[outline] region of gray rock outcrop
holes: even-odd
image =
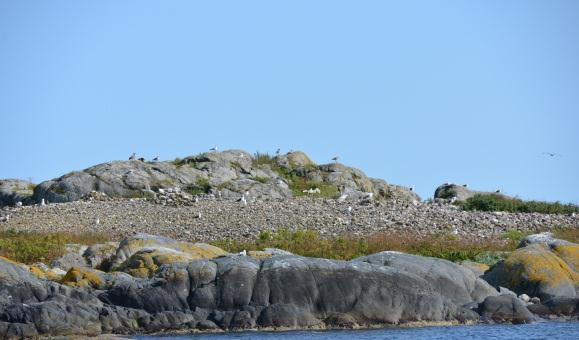
[[[415,321],[432,322],[478,320],[478,314],[471,309],[460,307],[482,301],[489,294],[496,294],[477,284],[474,274],[465,269],[427,258],[422,261],[417,257],[403,257],[400,253],[398,259],[384,260],[385,253],[350,261],[344,261],[309,258],[291,255],[274,255],[281,252],[272,252],[273,256],[265,258],[233,255],[185,261],[178,259],[159,265],[151,278],[140,278],[117,272],[106,273],[88,269],[71,268],[60,283],[37,279],[25,267],[0,258],[0,335],[4,338],[30,337],[39,335],[52,336],[144,333],[183,329],[243,329],[260,327],[287,328],[367,326],[381,324],[402,324]],[[185,251],[189,246],[165,239],[138,237],[120,244],[117,254],[123,253],[127,261],[139,253],[138,246],[150,246],[158,241]],[[447,275],[455,275],[457,294],[443,287]]]
[[[372,263],[372,264],[394,268],[411,273],[427,280],[434,289],[440,294],[446,298],[460,305],[472,302],[482,302],[486,297],[491,296],[498,295],[498,291],[483,280],[479,278],[470,270],[458,264],[445,260],[390,251],[386,251],[375,254],[358,258],[353,261]]]
[[[264,199],[281,199],[303,194],[304,190],[316,187],[322,189],[320,195],[336,198],[341,195],[348,195],[349,199],[365,198],[371,192],[376,198],[412,201],[420,201],[419,197],[409,189],[367,177],[362,171],[336,163],[321,165],[316,165],[303,153],[298,151],[274,157],[259,155],[255,157],[242,150],[228,150],[221,152],[210,152],[171,161],[157,162],[146,162],[137,160],[125,161],[114,161],[97,165],[81,171],[72,172],[56,179],[40,183],[34,190],[34,199],[38,201],[44,199],[50,202],[68,202],[78,200],[89,195],[95,190],[112,197],[136,198],[141,197],[149,198],[155,196],[159,189],[178,188],[193,195],[213,194],[222,197],[238,198],[243,194],[247,194],[247,200]]]
[[[34,184],[28,181],[16,179],[0,179],[0,207],[7,206],[13,206],[17,204],[17,202],[28,203],[31,201],[33,193]]]

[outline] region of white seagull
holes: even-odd
[[[135,160],[136,158],[136,153],[133,152],[131,156],[130,155],[129,160]]]

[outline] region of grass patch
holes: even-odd
[[[500,211],[516,213],[532,213],[555,214],[560,214],[579,213],[579,206],[571,204],[563,204],[558,202],[526,201],[516,198],[511,198],[498,194],[477,194],[463,202],[456,202],[456,204],[464,210],[495,211]]]
[[[210,192],[211,188],[208,179],[202,177],[198,177],[195,183],[196,184],[190,184],[185,187],[184,191],[194,196],[197,195],[206,194]]]
[[[347,260],[383,251],[399,251],[411,254],[440,258],[456,262],[467,260],[485,263],[491,265],[502,259],[503,254],[516,248],[517,241],[499,238],[483,240],[466,240],[442,233],[434,235],[423,236],[415,234],[382,233],[367,237],[357,237],[341,236],[331,239],[324,238],[317,232],[310,230],[303,230],[291,231],[287,229],[281,229],[276,232],[262,231],[259,235],[257,240],[246,241],[226,240],[212,242],[212,244],[231,252],[238,252],[242,250],[260,250],[267,247],[271,247],[283,249],[298,255],[313,257]]]
[[[37,262],[48,262],[64,254],[65,250],[65,245],[71,243],[77,243],[87,245],[98,243],[102,243],[110,240],[108,235],[95,233],[72,234],[66,233],[47,233],[25,232],[10,231],[0,231],[0,256],[8,258],[14,261],[29,264]]]
[[[304,177],[292,176],[289,182],[289,186],[293,193],[295,197],[304,196],[322,197],[329,198],[339,198],[339,191],[338,187],[334,184],[316,181],[311,181]],[[320,189],[320,193],[310,194],[304,192],[304,190],[315,189]]]
[[[252,167],[257,168],[262,167],[260,166],[268,165],[272,167],[272,169],[278,167],[275,157],[270,155],[267,153],[260,153],[258,150],[253,156],[252,163]]]

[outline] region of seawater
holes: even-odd
[[[428,327],[404,328],[391,328],[360,330],[299,331],[277,332],[247,331],[241,332],[196,334],[168,336],[143,336],[129,337],[130,339],[159,340],[194,339],[198,340],[237,339],[252,339],[265,340],[274,339],[279,340],[283,339],[298,340],[350,340],[359,339],[366,340],[389,339],[399,340],[418,339],[436,339],[445,340],[458,339],[462,340],[477,339],[522,339],[526,340],[545,339],[549,340],[562,339],[568,339],[579,340],[579,322],[562,322],[546,321],[520,325],[483,325]]]

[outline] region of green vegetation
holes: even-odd
[[[266,153],[257,152],[254,154],[252,166],[256,168],[266,166],[268,166],[287,182],[290,189],[296,197],[307,195],[313,197],[337,198],[339,195],[339,191],[337,186],[333,184],[319,181],[314,181],[307,178],[307,172],[315,170],[316,166],[312,165],[299,169],[301,171],[296,171],[297,169],[279,166],[276,161],[276,158]],[[304,193],[304,190],[315,189],[320,189],[320,193],[312,194],[308,194]]]
[[[438,197],[445,199],[449,199],[456,196],[456,190],[453,188],[444,188],[438,193]]]
[[[579,213],[579,206],[571,204],[562,204],[558,202],[526,201],[516,198],[511,198],[498,194],[477,194],[463,202],[456,202],[462,209],[467,210],[494,211],[502,211],[516,213],[533,213],[556,214]]]
[[[208,179],[202,177],[198,177],[195,184],[190,184],[185,187],[184,191],[190,194],[195,196],[196,195],[206,194],[210,192],[211,187],[209,183]]]
[[[172,164],[176,166],[178,168],[182,166],[184,164],[182,159],[178,157],[176,158],[172,161]]]
[[[14,261],[29,264],[37,262],[48,262],[64,254],[65,250],[65,245],[71,243],[77,243],[87,245],[109,241],[109,235],[93,233],[74,234],[62,233],[45,233],[9,231],[0,231],[0,256],[8,258]]]
[[[452,261],[460,261],[469,260],[489,264],[493,264],[500,260],[505,252],[514,250],[518,241],[502,238],[479,240],[469,240],[459,239],[452,235],[441,233],[434,235],[428,235],[389,233],[382,233],[367,237],[353,237],[341,236],[331,239],[325,238],[317,232],[310,230],[301,230],[293,231],[283,228],[276,232],[266,231],[261,232],[257,240],[251,241],[221,240],[211,243],[228,251],[235,252],[243,250],[260,250],[267,247],[271,247],[283,249],[298,255],[314,257],[349,260],[354,258],[387,250],[440,258]]]
[[[334,198],[339,197],[339,192],[338,187],[334,184],[323,182],[308,180],[306,177],[292,176],[289,182],[289,186],[293,193],[296,197],[308,195],[307,196],[317,197]],[[319,189],[321,193],[309,194],[304,192],[304,190],[308,190],[311,189]]]
[[[275,172],[275,167],[278,167],[277,163],[274,156],[272,156],[267,153],[260,153],[259,151],[254,154],[252,161],[252,167],[256,168],[260,167],[264,165],[269,165]]]

